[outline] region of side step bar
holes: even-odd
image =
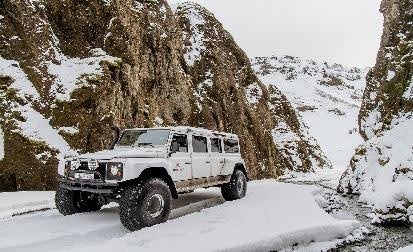
[[[209,187],[225,184],[230,182],[231,176],[232,175],[224,175],[226,176],[209,177],[205,178],[201,178],[189,180],[175,182],[177,191],[179,193],[189,191],[200,188]]]

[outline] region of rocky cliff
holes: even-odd
[[[232,37],[222,26],[211,13],[201,6],[191,3],[186,3],[177,7],[176,15],[184,35],[184,57],[193,85],[195,103],[192,123],[198,126],[226,131],[236,132],[240,136],[244,154],[247,160],[247,165],[257,169],[250,170],[254,178],[262,178],[275,177],[281,174],[286,170],[310,171],[317,167],[329,167],[329,163],[313,138],[309,137],[293,108],[286,98],[276,87],[272,86],[268,89],[257,77],[246,54],[239,48]]]
[[[297,119],[294,111],[284,96],[275,87],[269,90],[257,79],[245,54],[213,15],[199,5],[191,4],[180,5],[175,14],[164,0],[141,1],[95,0],[81,2],[73,0],[57,1],[53,0],[33,1],[14,0],[0,2],[0,126],[4,132],[4,157],[0,162],[0,190],[18,189],[23,190],[54,189],[57,163],[67,154],[89,152],[105,148],[111,140],[110,125],[117,124],[124,128],[178,125],[188,125],[237,133],[242,137],[241,146],[252,178],[276,177],[286,169],[308,171],[326,164],[325,158],[314,151],[318,146],[299,135],[302,126]],[[275,131],[279,138],[294,135],[295,139],[288,139],[281,147],[272,140]]]
[[[413,2],[409,0],[382,0],[381,9],[385,19],[381,44],[375,67],[367,75],[367,85],[364,93],[362,106],[359,116],[360,131],[366,142],[357,149],[348,169],[342,176],[338,190],[344,193],[354,193],[361,194],[361,200],[374,206],[375,222],[398,221],[408,221],[413,222],[413,144],[412,140],[413,117]]]

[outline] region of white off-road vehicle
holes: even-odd
[[[119,129],[115,127],[115,138],[109,150],[67,158],[64,168],[59,169],[59,187],[56,193],[56,207],[64,216],[82,212],[96,211],[109,202],[118,202],[120,206],[120,219],[123,225],[130,230],[136,230],[167,221],[171,209],[171,201],[181,193],[191,192],[196,189],[217,186],[221,187],[222,196],[227,200],[236,200],[244,197],[247,190],[247,174],[245,164],[240,153],[239,139],[237,135],[189,127],[149,128],[131,129],[124,130],[121,134]]]

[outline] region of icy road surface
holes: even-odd
[[[55,210],[51,210],[6,218],[0,220],[0,251],[116,251],[161,251],[165,250],[180,251],[214,251],[218,250],[241,251],[259,250],[266,251],[291,247],[295,244],[304,245],[314,242],[321,243],[345,237],[360,227],[359,221],[347,220],[338,220],[329,215],[320,208],[315,199],[319,191],[315,186],[297,185],[281,183],[271,180],[249,183],[249,191],[244,199],[232,202],[223,202],[218,188],[197,191],[188,195],[184,195],[178,200],[174,201],[174,209],[171,218],[168,222],[132,233],[126,230],[119,221],[119,213],[116,205],[111,205],[99,212],[79,214],[71,216],[63,217]],[[188,214],[201,209],[202,211]]]

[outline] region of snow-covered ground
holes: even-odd
[[[0,219],[1,219],[24,213],[46,209],[50,209],[55,207],[54,198],[54,192],[28,192],[23,191],[19,192],[6,192],[0,193]]]
[[[320,208],[316,199],[320,197],[319,190],[316,186],[305,186],[281,183],[272,180],[249,183],[249,192],[245,198],[237,201],[223,203],[219,189],[200,190],[188,195],[182,195],[180,199],[174,202],[175,208],[172,213],[172,218],[166,223],[131,233],[120,224],[117,206],[113,204],[98,212],[80,214],[64,217],[55,210],[51,210],[7,218],[0,220],[0,251],[111,251],[115,250],[126,251],[134,250],[157,251],[167,250],[180,251],[213,251],[217,250],[238,251],[264,251],[291,248],[296,243],[304,249],[307,245],[317,251],[321,248],[333,246],[337,241],[357,232],[360,226],[359,222],[354,220],[337,220]],[[13,204],[12,199],[16,194],[7,194],[0,198],[2,205]],[[217,206],[187,215],[186,214],[213,205]],[[50,199],[50,195],[45,194],[45,199]]]
[[[408,247],[401,248],[395,252],[413,252],[413,244],[410,246],[406,246]]]

